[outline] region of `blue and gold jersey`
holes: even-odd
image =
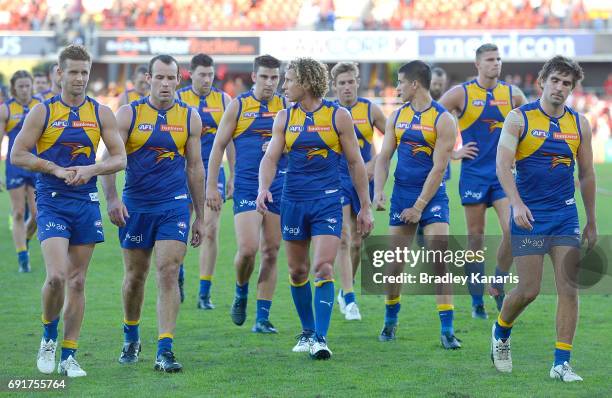
[[[10,153],[15,140],[23,125],[26,116],[31,109],[37,104],[42,102],[36,98],[32,98],[28,105],[22,105],[14,99],[11,99],[5,104],[8,110],[8,118],[5,127],[5,132],[7,135],[9,140],[8,145],[7,158],[7,162],[10,163]]]
[[[373,141],[374,127],[373,121],[371,115],[371,101],[358,96],[356,104],[345,108],[350,112],[352,119],[359,146],[361,155],[365,163],[371,160],[371,149]],[[340,161],[340,170],[341,176],[350,178],[346,157],[342,154]],[[337,101],[339,106],[341,106]]]
[[[577,153],[581,140],[581,134],[578,113],[567,106],[561,118],[555,118],[548,115],[542,110],[539,100],[519,107],[525,122],[525,127],[520,137],[516,155],[516,182],[519,194],[524,203],[532,210],[557,210],[575,203],[574,194],[575,190],[573,176]]]
[[[130,89],[124,92],[127,100],[127,103],[130,103],[134,101],[137,101],[147,96],[148,96],[148,94],[143,96],[133,89]]]
[[[265,142],[271,140],[274,119],[277,113],[286,107],[286,103],[283,97],[276,95],[268,101],[257,99],[252,90],[238,96],[239,106],[236,128],[233,134],[233,140],[236,152],[235,179],[235,185],[236,189],[258,190],[258,182],[259,166],[264,154],[262,147]],[[276,176],[271,188],[271,192],[282,185],[286,166],[286,158],[283,154],[278,164]]]
[[[464,145],[470,142],[475,142],[478,147],[478,153],[474,159],[462,158],[461,167],[461,173],[466,176],[493,181],[497,180],[495,168],[497,147],[504,120],[508,113],[513,109],[511,85],[501,81],[492,89],[486,89],[480,86],[476,79],[463,84],[465,95],[464,110],[458,119],[461,136]]]
[[[204,166],[207,167],[215,136],[220,121],[225,110],[225,106],[223,100],[224,92],[213,87],[207,96],[200,96],[193,91],[192,86],[188,86],[181,89],[177,92],[178,98],[183,102],[197,110],[202,120],[201,145],[201,152]]]
[[[43,103],[46,108],[46,118],[43,131],[36,145],[36,150],[40,158],[51,161],[62,167],[83,166],[95,164],[96,154],[101,135],[101,123],[99,117],[99,103],[93,99],[87,96],[81,106],[69,106],[63,102],[59,94]],[[96,177],[91,178],[88,183],[78,186],[68,186],[64,181],[50,174],[41,173],[36,183],[37,195],[45,195],[58,196],[91,201],[98,201]]]
[[[394,176],[396,184],[403,187],[422,189],[429,173],[433,167],[433,153],[435,148],[437,137],[436,125],[439,118],[446,110],[437,101],[432,101],[430,106],[422,112],[415,111],[409,103],[404,104],[397,112],[394,127],[398,160]]]
[[[55,96],[51,89],[49,89],[35,95],[39,100],[44,101],[45,101]]]
[[[323,100],[321,106],[313,112],[305,112],[298,103],[287,109],[287,120],[285,130],[285,139],[288,162],[287,174],[282,197],[291,200],[311,200],[339,195],[340,181],[338,169],[342,150],[338,132],[335,125],[335,118],[339,105],[331,101]]]
[[[190,122],[192,108],[177,100],[171,108],[164,110],[157,109],[149,102],[149,96],[137,101],[130,103],[132,110],[132,120],[126,144],[127,163],[125,187],[123,193],[123,199],[128,209],[138,212],[150,212],[166,210],[176,206],[176,200],[187,200],[185,148],[189,134]]]

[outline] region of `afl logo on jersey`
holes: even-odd
[[[143,123],[138,125],[138,130],[143,131],[153,131],[154,127],[153,124],[145,123]]]
[[[401,129],[406,129],[410,128],[410,123],[406,122],[401,122],[396,124],[396,128]]]
[[[69,122],[66,120],[55,120],[51,125],[51,127],[58,128],[64,128],[69,127]]]
[[[288,127],[288,130],[291,132],[298,133],[303,131],[303,126],[301,125],[292,125]]]
[[[533,137],[540,138],[548,138],[549,134],[549,133],[543,130],[532,130],[531,134]]]
[[[485,106],[485,102],[484,100],[476,99],[472,101],[472,105],[474,106],[481,107]]]
[[[244,118],[254,118],[258,117],[259,113],[257,112],[244,112],[243,115]]]

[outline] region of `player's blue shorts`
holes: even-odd
[[[119,228],[119,238],[122,249],[149,249],[154,247],[156,241],[163,240],[175,240],[187,244],[189,233],[190,222],[189,205],[187,202],[182,202],[172,209],[160,212],[144,213],[132,212],[128,210],[130,217],[126,219],[126,226]]]
[[[235,189],[233,199],[233,207],[234,215],[244,212],[251,211],[256,211],[256,201],[258,193],[257,189]],[[282,185],[280,190],[277,189],[272,191],[273,203],[266,203],[268,210],[277,215],[281,214]]]
[[[19,188],[24,185],[29,185],[35,187],[36,173],[14,166],[7,162],[6,165],[6,186],[7,190]]]
[[[400,218],[402,211],[412,207],[418,198],[421,190],[413,190],[395,185],[391,196],[390,217],[389,226],[396,226],[407,225]],[[448,198],[444,188],[440,188],[424,209],[419,222],[420,227],[435,223],[445,223],[449,224],[449,209]]]
[[[506,197],[506,196],[501,185],[497,179],[493,182],[486,182],[476,176],[461,174],[459,181],[459,192],[462,205],[467,205],[485,203],[487,207],[491,207],[495,201]]]
[[[93,202],[75,199],[45,196],[37,195],[36,205],[38,210],[36,219],[38,230],[38,238],[41,242],[48,238],[59,237],[68,239],[70,245],[80,245],[104,242],[104,237],[103,226],[98,202]]]
[[[531,221],[533,228],[532,230],[527,230],[520,227],[515,223],[511,212],[510,222],[512,253],[513,257],[529,255],[542,255],[548,253],[551,247],[556,246],[563,246],[580,247],[580,228],[577,210],[575,204],[565,209],[553,211],[532,211],[532,215],[535,221]]]
[[[343,176],[341,178],[342,205],[346,206],[350,205],[352,210],[354,214],[358,214],[360,210],[360,203],[358,195],[350,177],[346,178],[347,177]],[[370,180],[369,185],[369,190],[370,200],[373,200],[374,190],[374,182]]]
[[[217,188],[222,198],[223,202],[227,201],[226,200],[226,178],[225,174],[224,169],[223,167],[220,167],[219,173],[218,177]],[[208,160],[207,158],[204,162],[205,170],[207,176],[208,174]]]
[[[322,235],[332,235],[341,238],[342,226],[342,207],[340,195],[336,195],[328,198],[312,200],[298,201],[283,200],[281,204],[281,225],[283,240],[289,241],[294,240],[306,240],[313,236]]]

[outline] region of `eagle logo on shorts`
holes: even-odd
[[[86,156],[88,158],[91,156],[92,148],[89,146],[78,143],[66,142],[68,143],[62,143],[62,145],[66,146],[70,148],[71,148],[71,161],[75,160],[78,156],[78,155],[82,154]]]
[[[149,147],[147,148],[157,153],[156,162],[157,163],[158,163],[164,159],[168,159],[173,160],[176,154],[175,152],[161,147]]]
[[[313,149],[309,149],[306,155],[307,159],[310,160],[314,157],[316,156],[320,156],[323,158],[327,158],[328,154],[328,150],[327,149],[319,148],[311,148]]]
[[[497,129],[499,129],[503,128],[503,122],[497,121],[499,120],[489,119],[485,119],[481,120],[485,123],[487,123],[489,126],[489,133],[493,134],[492,133]]]
[[[572,163],[572,159],[570,156],[551,153],[544,152],[546,153],[542,153],[542,155],[551,157],[551,165],[550,169],[554,169],[558,166],[563,165],[570,167]]]
[[[419,152],[422,152],[431,157],[432,155],[433,150],[430,146],[422,144],[418,142],[412,141],[405,141],[405,144],[412,146],[412,156],[416,156]]]

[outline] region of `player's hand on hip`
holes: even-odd
[[[117,198],[112,200],[108,201],[107,206],[107,212],[109,216],[110,221],[115,225],[119,227],[124,227],[126,224],[126,219],[130,217],[127,209],[123,202]]]
[[[73,186],[77,186],[86,184],[94,175],[94,169],[90,166],[76,166],[72,167],[66,168],[66,170],[75,172],[72,178],[66,180],[66,184]]]
[[[217,188],[215,186],[213,190],[213,188],[209,189],[206,190],[206,203],[208,207],[214,211],[220,211],[221,209],[222,199],[220,194]]]
[[[201,245],[204,232],[204,230],[203,221],[198,217],[196,217],[193,223],[192,227],[191,246],[195,248]]]
[[[584,244],[586,240],[588,246],[588,250],[593,249],[597,241],[598,237],[597,229],[595,223],[587,223],[583,231],[582,240],[582,244]]]
[[[357,232],[364,238],[369,235],[373,228],[373,218],[371,209],[368,207],[362,207],[360,211],[357,216]]]
[[[266,203],[266,202],[271,203],[273,202],[273,198],[271,192],[265,189],[260,191],[259,190],[258,195],[256,201],[256,209],[259,213],[264,214],[268,209]]]
[[[511,204],[513,219],[516,225],[523,229],[528,230],[532,230],[533,228],[532,222],[535,221],[529,209],[523,202],[520,202],[516,204]]]
[[[452,151],[451,159],[456,160],[465,158],[470,159],[474,159],[478,154],[479,150],[475,142],[468,142],[456,151]]]
[[[227,199],[231,199],[233,198],[234,190],[234,181],[233,177],[231,178],[229,178],[226,183],[226,197]]]
[[[415,224],[419,222],[421,218],[422,214],[422,211],[415,208],[416,207],[412,207],[403,210],[400,215],[400,220],[404,222],[405,223],[411,223]]]
[[[376,211],[383,211],[385,210],[386,198],[384,192],[376,192],[374,196],[373,201],[374,207]]]

